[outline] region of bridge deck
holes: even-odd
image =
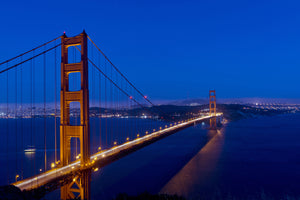
[[[185,122],[179,123],[170,127],[160,130],[144,136],[136,139],[114,147],[110,149],[104,150],[92,155],[90,158],[90,163],[85,166],[81,166],[80,160],[75,161],[67,166],[56,168],[53,169],[32,177],[13,183],[11,184],[23,190],[31,190],[42,186],[54,180],[58,179],[67,175],[75,171],[80,170],[84,168],[91,168],[93,167],[103,160],[108,157],[117,157],[120,152],[126,150],[131,149],[137,146],[155,139],[172,132],[176,132],[176,131],[187,127],[191,125],[196,122],[211,118],[213,116],[202,116]],[[223,115],[219,113],[217,116]]]

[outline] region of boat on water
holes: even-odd
[[[35,152],[36,150],[37,149],[33,146],[28,146],[25,150],[24,148],[24,152]]]

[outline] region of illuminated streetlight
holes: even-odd
[[[18,173],[15,177],[16,183],[17,181],[17,180],[19,177]]]
[[[82,154],[78,154],[76,157],[76,159],[79,159],[81,155]]]

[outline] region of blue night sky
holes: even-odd
[[[284,98],[300,98],[299,80],[300,68],[300,1],[239,1],[218,1],[214,0],[206,1],[163,1],[159,0],[143,1],[104,1],[98,0],[88,1],[55,1],[2,1],[0,14],[1,22],[1,38],[0,61],[3,61],[60,35],[65,31],[70,36],[78,34],[84,29],[121,71],[139,88],[154,100],[164,100],[207,97],[209,89],[216,89],[218,97],[225,98],[249,97]]]

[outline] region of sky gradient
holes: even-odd
[[[218,98],[260,97],[269,98],[300,98],[299,80],[300,68],[300,11],[300,2],[296,1],[158,1],[97,1],[53,1],[9,1],[1,2],[1,36],[0,61],[3,61],[60,35],[65,31],[70,36],[78,34],[84,29],[119,69],[139,88],[153,100],[166,100],[207,97],[209,89],[216,89]]]

